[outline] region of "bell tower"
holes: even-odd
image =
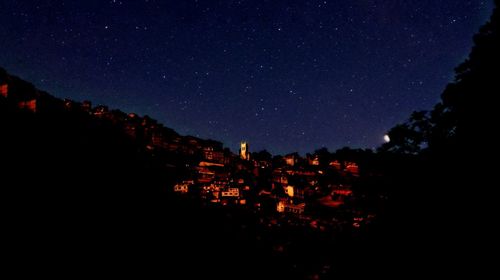
[[[247,142],[244,141],[240,143],[240,157],[245,160],[250,160],[249,146]]]

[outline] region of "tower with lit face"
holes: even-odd
[[[249,146],[247,142],[241,142],[240,145],[240,157],[245,160],[250,160]]]

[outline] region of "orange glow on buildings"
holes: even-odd
[[[240,155],[241,159],[246,160],[250,160],[249,144],[246,142],[241,142],[240,147]]]
[[[2,84],[4,85],[0,85],[0,95],[6,98],[8,95],[8,85],[6,84]]]
[[[37,108],[37,100],[35,99],[31,99],[33,100],[22,101],[18,103],[18,107],[21,109],[26,109],[33,112],[36,112]]]
[[[289,213],[298,214],[300,214],[299,215],[304,213],[305,205],[305,203],[301,203],[297,205],[293,204],[289,204],[285,205],[285,212]]]
[[[228,188],[228,190],[226,191],[222,191],[221,194],[222,197],[239,197],[239,189],[237,188]]]
[[[283,201],[279,201],[277,204],[277,212],[281,213],[285,212],[285,202]]]
[[[225,159],[224,157],[224,153],[221,151],[217,151],[212,147],[205,147],[203,150],[203,154],[205,159],[209,161],[212,161],[220,163],[224,163]]]
[[[296,155],[294,154],[289,154],[284,157],[286,164],[290,166],[294,166],[297,162],[297,160],[298,160]]]
[[[346,162],[346,171],[354,175],[359,175],[359,168],[357,164],[353,162]]]
[[[316,155],[315,157],[309,157],[308,159],[309,165],[318,166],[319,166],[320,162],[319,163],[319,159]]]
[[[341,163],[337,160],[330,162],[330,164],[329,165],[333,167],[333,168],[337,170],[341,170]]]

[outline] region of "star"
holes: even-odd
[[[492,1],[434,1],[432,10],[421,1],[357,1],[306,1],[232,1],[227,5],[219,5],[211,1],[131,1],[109,0],[96,7],[95,1],[71,2],[56,5],[47,0],[19,4],[14,0],[4,0],[0,28],[2,35],[1,66],[20,77],[27,77],[39,87],[57,96],[78,101],[89,100],[141,115],[147,114],[181,134],[208,136],[211,132],[216,139],[225,143],[237,143],[249,133],[252,138],[252,147],[274,151],[308,153],[327,143],[331,151],[347,145],[348,139],[360,147],[375,147],[380,144],[380,136],[415,110],[430,109],[439,98],[445,85],[453,78],[453,69],[461,58],[467,57],[473,44],[472,37],[492,11]],[[292,141],[299,135],[309,141]]]

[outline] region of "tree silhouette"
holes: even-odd
[[[404,242],[411,240],[420,240],[417,247],[412,248],[412,254],[416,251],[431,252],[426,260],[425,266],[429,268],[433,266],[442,271],[452,271],[459,267],[468,268],[478,279],[479,274],[486,273],[487,260],[481,259],[479,250],[492,244],[488,238],[493,213],[497,213],[496,202],[488,201],[494,196],[490,176],[494,173],[493,164],[485,164],[487,157],[494,160],[494,149],[499,142],[492,135],[496,125],[495,106],[494,97],[500,93],[500,69],[499,14],[500,0],[495,0],[496,7],[490,19],[474,37],[474,45],[468,58],[455,69],[455,80],[447,85],[441,96],[441,100],[429,113],[421,112],[414,112],[407,122],[396,126],[389,131],[390,142],[383,145],[378,151],[390,152],[384,154],[394,172],[386,180],[391,181],[392,200],[395,204],[389,224],[395,224],[399,221],[412,220],[406,224],[404,233],[397,236]],[[455,240],[461,240],[459,246],[449,239],[452,235]],[[414,196],[421,192],[429,194],[425,196]],[[442,259],[453,265],[443,265]]]
[[[481,27],[479,31],[474,37],[474,45],[468,58],[455,69],[455,80],[446,87],[441,96],[441,102],[435,105],[432,111],[428,113],[424,111],[413,113],[407,122],[396,126],[388,132],[391,141],[383,145],[379,150],[403,154],[418,154],[428,148],[434,153],[443,154],[449,154],[458,152],[472,154],[476,150],[485,146],[484,142],[488,140],[488,131],[493,128],[493,113],[495,109],[491,98],[500,92],[499,73],[500,60],[499,25],[499,13],[498,8],[500,1],[495,0],[496,7],[489,21]]]
[[[408,154],[415,155],[419,153],[429,145],[429,137],[433,124],[430,119],[428,111],[417,111],[412,113],[409,119],[406,123],[400,124],[391,129],[388,133],[390,140],[391,141],[382,145],[379,150],[403,154]]]
[[[482,143],[489,138],[484,134],[492,123],[493,111],[491,98],[500,92],[499,73],[500,59],[499,26],[499,13],[498,8],[500,1],[495,1],[496,7],[491,18],[485,25],[481,27],[479,33],[474,36],[474,46],[468,58],[455,69],[455,81],[447,86],[442,95],[442,102],[436,106],[433,113],[435,123],[431,143],[436,145],[436,148],[460,149],[465,151],[480,148]]]
[[[260,150],[262,151],[252,153],[252,156],[254,160],[259,161],[266,161],[271,162],[273,157],[271,156],[273,155],[266,150]]]

